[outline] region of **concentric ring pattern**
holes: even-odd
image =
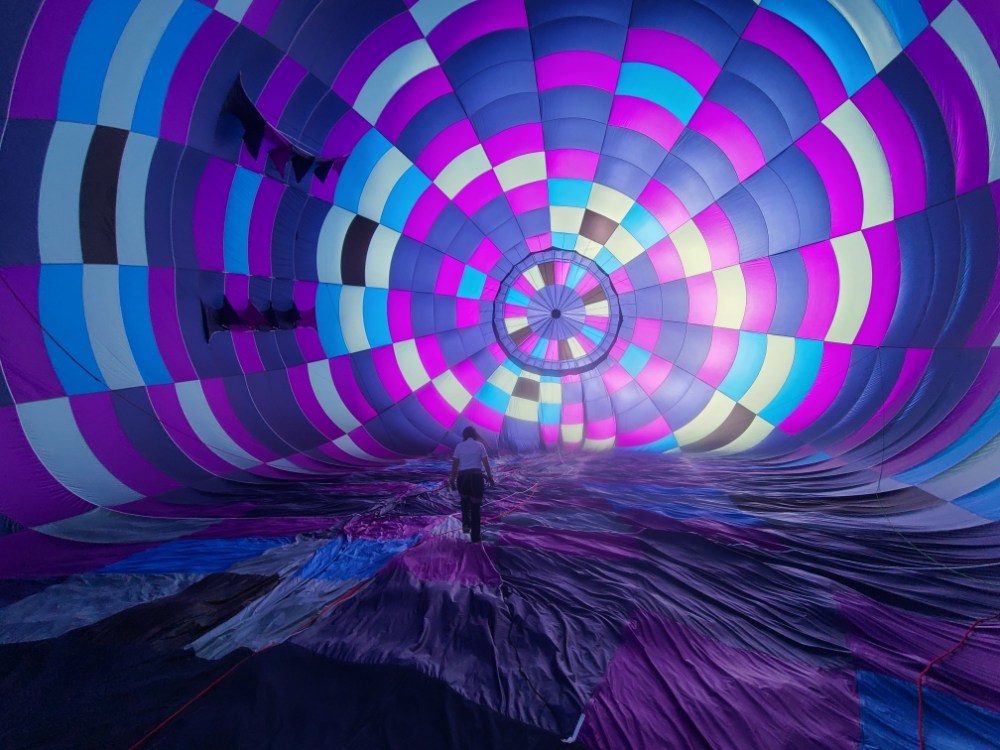
[[[469,423],[504,449],[635,448],[658,452],[735,455],[762,464],[830,467],[832,491],[917,486],[971,522],[996,517],[1000,298],[997,203],[1000,193],[1000,27],[992,0],[417,0],[282,2],[278,0],[29,0],[10,9],[3,72],[11,91],[0,156],[5,217],[0,226],[3,385],[0,402],[8,487],[0,511],[26,525],[67,533],[67,519],[102,505],[142,512],[221,478],[245,482],[322,474],[341,464],[394,460],[442,449]],[[268,126],[258,151],[225,103],[238,82]],[[224,306],[247,324],[208,335],[205,315]],[[296,310],[296,327],[258,325],[261,312]],[[297,171],[302,153],[333,161],[329,173]]]

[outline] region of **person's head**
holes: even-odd
[[[471,426],[464,427],[462,434],[463,440],[472,439],[478,440],[479,438],[478,434],[475,428]]]

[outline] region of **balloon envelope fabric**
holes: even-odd
[[[19,0],[0,11],[0,375],[0,619],[20,724],[13,745],[65,745],[85,715],[96,747],[135,742],[207,684],[213,697],[149,741],[187,745],[209,732],[224,746],[260,717],[224,674],[253,675],[263,690],[288,692],[276,713],[300,718],[270,746],[385,746],[423,736],[426,746],[747,747],[993,747],[1000,732],[996,691],[1000,485],[1000,13],[990,0],[53,0]],[[475,427],[500,465],[485,547],[462,548],[442,476],[465,427]],[[336,712],[293,690],[295,682],[344,686]],[[117,692],[149,696],[128,721],[97,707]],[[48,691],[80,701],[46,736]],[[113,661],[117,688],[96,685],[85,661]],[[237,732],[197,718],[230,707]],[[357,722],[376,708],[386,733],[366,734]],[[76,649],[80,674],[56,679]]]

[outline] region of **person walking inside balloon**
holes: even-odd
[[[463,440],[456,446],[453,456],[449,485],[452,490],[457,489],[461,499],[462,520],[463,532],[470,533],[472,542],[481,542],[481,509],[486,481],[492,488],[495,484],[486,449],[474,427],[469,426],[464,429],[462,434]],[[485,469],[485,482],[482,470]]]

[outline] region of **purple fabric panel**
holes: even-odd
[[[363,539],[396,541],[427,533],[443,522],[440,516],[378,516],[374,514],[365,514],[351,519],[344,527],[344,532],[349,539]],[[381,484],[380,489],[381,493],[400,495],[413,494],[416,489],[412,484],[401,482],[397,484]],[[370,492],[370,485],[362,485],[359,492]]]
[[[441,68],[431,68],[410,79],[395,93],[381,113],[376,123],[376,128],[390,141],[395,143],[407,125],[415,115],[436,99],[453,92],[452,87]]]
[[[735,649],[711,640],[664,619],[640,611],[633,617],[603,682],[587,706],[580,740],[588,749],[663,748],[664,738],[691,738],[677,747],[733,748],[735,739],[741,749],[809,748],[856,750],[860,739],[859,710],[852,672],[821,669]],[[794,718],[776,724],[775,715]]]
[[[835,315],[839,294],[839,272],[835,254],[832,245],[828,240],[802,249],[800,254],[807,278],[806,305],[802,321],[796,332],[796,336],[802,338],[823,339],[828,331]]]
[[[472,217],[484,206],[495,198],[501,196],[504,192],[493,171],[487,171],[475,178],[461,189],[455,198],[454,202],[467,216]]]
[[[622,62],[645,62],[655,64],[668,69],[680,75],[699,91],[702,95],[706,95],[718,76],[721,69],[709,53],[690,40],[669,32],[653,29],[639,29],[633,28],[629,30],[625,49],[622,58]]]
[[[861,181],[850,154],[839,139],[824,124],[819,124],[803,136],[796,145],[810,159],[820,175],[828,193],[831,212],[831,236],[836,237],[860,230],[863,220],[864,202]]]
[[[4,321],[0,328],[0,352],[3,358],[3,373],[14,401],[19,402],[38,400],[65,395],[65,391],[52,367],[38,318],[38,297],[40,268],[35,266],[0,268],[0,320]]]
[[[353,104],[370,76],[385,59],[398,49],[422,37],[420,29],[413,18],[409,13],[401,13],[380,26],[358,45],[344,64],[333,83],[332,89],[349,103]]]
[[[151,386],[147,390],[149,398],[157,416],[171,440],[196,464],[207,471],[221,477],[236,472],[235,467],[226,462],[206,447],[191,427],[183,412],[173,385]]]
[[[504,582],[489,556],[486,547],[480,544],[470,544],[463,539],[450,536],[433,538],[412,548],[396,558],[390,563],[391,567],[404,569],[418,580],[431,582],[440,581],[466,586],[482,585],[494,588]]]
[[[197,375],[187,352],[180,329],[177,309],[175,283],[176,279],[173,269],[149,267],[149,287],[150,311],[153,329],[160,354],[172,378],[176,381],[196,379]]]
[[[199,268],[206,270],[224,271],[224,228],[229,194],[236,170],[234,164],[213,157],[208,163],[202,175],[196,193],[194,210],[193,233]]]
[[[880,147],[886,156],[893,185],[894,205],[894,217],[909,215],[926,207],[926,173],[924,167],[924,156],[912,124],[902,107],[881,80],[876,76],[851,98],[874,130]]]
[[[88,572],[125,558],[151,546],[147,544],[101,545],[64,540],[28,530],[0,538],[0,578],[39,578]]]
[[[308,362],[321,360],[326,358],[318,332],[315,321],[316,293],[319,285],[314,282],[306,282],[298,281],[294,287],[293,296],[297,308],[304,319],[311,318],[312,322],[311,326],[299,326],[295,330],[296,345],[304,360]]]
[[[246,452],[263,462],[276,460],[280,456],[263,445],[253,437],[233,409],[226,390],[224,379],[202,379],[201,385],[214,416],[232,440]]]
[[[995,275],[991,292],[975,327],[968,338],[967,345],[971,347],[990,347],[1000,334],[1000,265],[998,265]],[[1000,182],[995,182],[990,185],[991,196],[996,209],[995,213],[1000,219]]]
[[[792,413],[777,426],[786,432],[793,435],[811,426],[830,406],[839,394],[846,378],[851,362],[851,345],[824,342],[823,353],[818,374],[805,397]]]
[[[872,265],[872,280],[873,286],[869,301],[869,309],[854,341],[856,345],[879,346],[883,342],[895,311],[899,292],[901,271],[899,239],[894,224],[885,224],[862,231],[867,244]]]
[[[285,57],[281,61],[268,80],[256,103],[259,111],[267,122],[277,123],[281,118],[285,108],[296,89],[308,73],[304,68],[290,57]]]
[[[929,21],[933,22],[933,21],[953,0],[920,0],[920,4],[921,4]]]
[[[961,4],[966,10],[974,21],[986,40],[996,57],[1000,60],[1000,14],[996,0],[961,0]]]
[[[795,69],[809,89],[815,101],[821,118],[826,116],[847,99],[846,91],[837,71],[818,45],[792,23],[767,10],[758,9],[744,31],[743,38],[769,50],[784,60]]]
[[[524,154],[544,152],[544,135],[541,123],[528,123],[509,128],[491,137],[483,143],[484,149],[492,164],[498,165],[508,160]],[[488,266],[479,270],[490,270]]]
[[[103,392],[71,398],[71,406],[78,428],[94,455],[116,478],[129,487],[145,495],[156,495],[181,486],[151,464],[137,451],[118,423],[113,401],[116,397],[112,392]]]
[[[988,183],[989,148],[985,117],[976,91],[964,68],[949,47],[933,29],[927,29],[905,51],[923,74],[939,105],[951,142],[956,168],[956,189],[960,194]]]
[[[753,132],[742,119],[726,108],[710,100],[706,100],[700,106],[689,123],[691,129],[704,135],[718,146],[730,161],[740,181],[744,180],[764,166],[766,160],[759,142]]]
[[[53,478],[37,458],[21,427],[15,407],[0,408],[0,455],[4,456],[0,464],[0,512],[27,527],[40,525],[78,515],[94,507],[69,491]],[[0,553],[0,571],[3,567],[3,555]]]
[[[618,60],[601,54],[587,51],[569,51],[556,53],[537,59],[535,63],[538,92],[565,86],[590,86],[612,93],[616,88],[621,66]]]
[[[236,27],[236,23],[220,13],[212,13],[200,27],[186,48],[174,72],[167,94],[163,110],[160,137],[182,144],[186,144],[191,119],[202,83],[226,40]]]
[[[432,184],[428,189],[423,192],[411,211],[405,224],[403,234],[421,242],[425,241],[440,213],[449,202],[447,198],[441,190]]]
[[[447,60],[454,52],[471,41],[492,32],[504,29],[527,28],[528,24],[523,0],[480,0],[463,7],[451,14],[428,34],[428,43],[441,61]]]
[[[50,1],[43,4],[37,15],[30,35],[23,50],[11,97],[9,114],[10,118],[53,120],[56,116],[65,63],[76,33],[91,0],[65,0],[59,3]]]
[[[436,178],[445,167],[456,157],[477,144],[479,140],[470,122],[463,119],[447,127],[432,139],[417,157],[414,163],[425,174],[432,179]]]
[[[352,109],[346,112],[331,129],[325,141],[320,153],[323,158],[346,159],[361,137],[371,129],[371,125],[359,114]],[[343,165],[343,161],[339,161],[340,165],[331,169],[325,181],[321,181],[315,178],[311,180],[309,189],[311,195],[332,204],[339,177],[339,171]]]
[[[317,430],[331,441],[345,433],[329,418],[319,402],[312,388],[308,372],[308,367],[304,365],[287,369],[288,377],[291,390],[302,413]]]
[[[886,474],[894,474],[921,463],[951,445],[959,438],[967,432],[968,428],[980,418],[984,412],[997,397],[997,383],[1000,383],[1000,348],[993,348],[990,352],[976,380],[959,403],[936,425],[923,437],[902,454],[887,461],[884,466]]]
[[[256,196],[252,210],[248,242],[248,266],[250,275],[255,276],[270,277],[272,272],[272,261],[271,254],[274,226],[279,206],[284,195],[285,186],[266,177],[262,181]]]
[[[281,0],[253,0],[252,4],[244,15],[241,24],[259,35],[264,36],[268,26],[281,2]]]
[[[838,603],[847,623],[848,642],[861,668],[892,676],[911,683],[915,682],[918,674],[932,661],[943,656],[958,644],[974,622],[956,624],[900,611],[853,594],[838,595]],[[1000,674],[1000,623],[994,621],[977,627],[962,647],[946,658],[935,663],[923,681],[925,688],[945,693],[993,711],[1000,711],[1000,682],[995,677]]]
[[[589,532],[551,527],[533,526],[529,528],[521,528],[514,526],[506,526],[502,532],[502,544],[523,547],[534,550],[543,550],[561,555],[625,561],[642,559],[643,547],[638,537],[599,531]],[[493,522],[491,514],[487,514],[483,522]]]

